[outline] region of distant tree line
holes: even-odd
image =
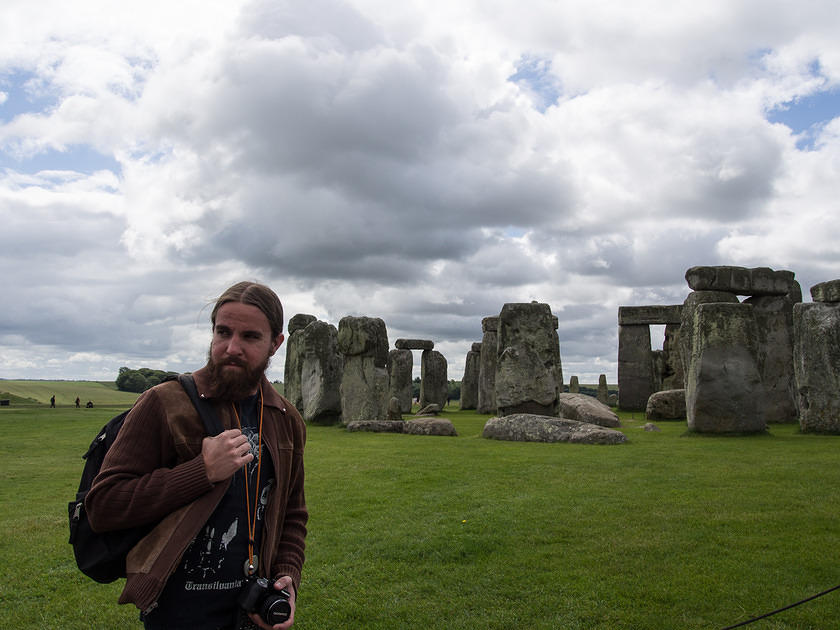
[[[460,400],[461,386],[461,381],[449,379],[448,384],[448,395],[450,400]],[[412,384],[412,393],[413,399],[419,399],[421,381],[420,377],[414,377]]]
[[[148,368],[141,368],[134,370],[127,367],[121,367],[115,382],[118,390],[128,392],[141,393],[154,386],[162,382],[169,376],[177,376],[177,372],[165,371]]]

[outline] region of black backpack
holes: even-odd
[[[75,500],[68,503],[70,534],[69,542],[72,546],[78,567],[86,575],[98,582],[107,583],[126,576],[125,560],[129,551],[153,528],[154,523],[132,528],[98,533],[91,529],[84,505],[84,499],[102,465],[105,455],[113,443],[130,409],[112,418],[101,430],[83,456],[85,463]],[[199,397],[192,375],[179,375],[177,378],[191,399],[201,417],[208,435],[213,436],[221,433],[221,425],[210,402]]]

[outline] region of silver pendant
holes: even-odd
[[[255,576],[258,570],[259,566],[259,558],[255,553],[253,556],[253,563],[250,559],[246,559],[243,566],[245,577],[251,577]]]

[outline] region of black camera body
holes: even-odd
[[[291,613],[291,606],[289,601],[290,593],[284,589],[276,591],[274,587],[275,581],[261,577],[248,579],[243,586],[238,599],[239,606],[246,612],[255,613],[270,625],[280,624],[286,621]]]

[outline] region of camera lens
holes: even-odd
[[[291,613],[291,607],[288,600],[284,597],[279,595],[267,595],[264,599],[259,616],[271,625],[282,623],[288,619]]]

